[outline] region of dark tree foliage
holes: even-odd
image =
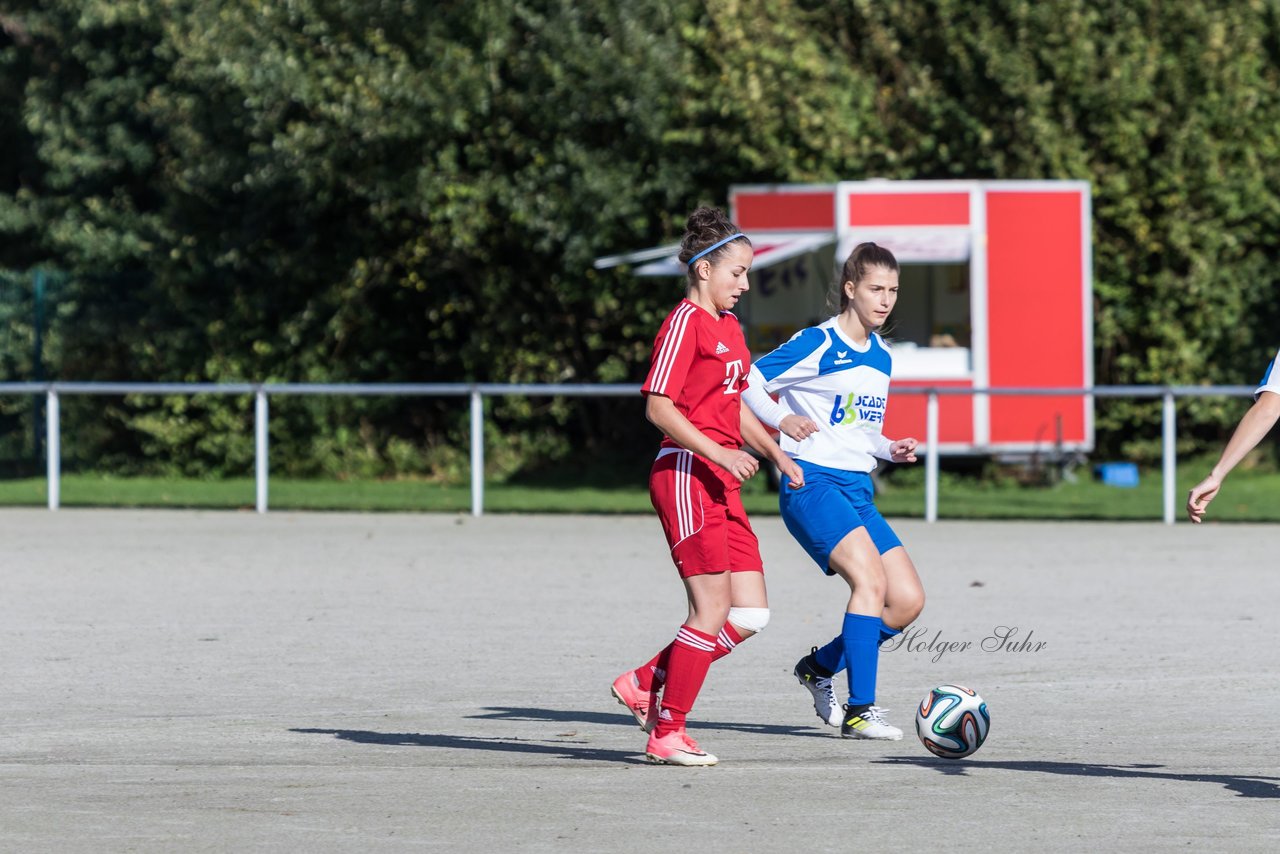
[[[1247,384],[1277,345],[1280,209],[1280,24],[1275,3],[893,0],[634,0],[419,2],[412,0],[223,0],[21,0],[0,13],[0,267],[6,268],[0,355],[10,380],[44,376],[73,380],[637,382],[659,320],[679,295],[674,285],[591,268],[595,256],[672,240],[692,205],[724,202],[728,184],[871,178],[1071,178],[1093,184],[1097,382]],[[273,465],[290,473],[456,475],[464,464],[465,409],[456,400],[281,398],[273,403]],[[121,471],[248,472],[252,408],[247,398],[135,398],[69,408],[72,463]],[[655,439],[636,402],[533,399],[494,400],[490,460],[497,475],[584,455],[645,456]],[[1099,434],[1110,452],[1149,453],[1153,408],[1120,401],[1100,408]],[[1181,416],[1187,442],[1217,438],[1238,410],[1213,400],[1187,403]],[[5,457],[31,450],[29,401],[0,407]],[[42,352],[33,351],[34,269],[51,276]]]

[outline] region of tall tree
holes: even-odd
[[[50,351],[56,376],[79,379],[382,381],[623,381],[641,376],[654,328],[678,289],[591,266],[593,256],[675,238],[689,207],[723,202],[729,183],[887,178],[1079,178],[1094,185],[1097,380],[1110,383],[1245,382],[1236,366],[1260,360],[1273,345],[1279,230],[1280,24],[1274,4],[1140,1],[1116,6],[1078,0],[829,0],[636,0],[485,0],[429,3],[412,0],[225,0],[21,0],[0,17],[0,236],[0,265],[20,269],[41,263],[67,271]],[[450,401],[287,400],[275,409],[279,455],[296,471],[399,471],[445,464],[463,417]],[[80,431],[84,458],[216,472],[247,466],[247,400],[130,399],[111,406],[109,423]],[[624,405],[502,400],[494,411],[509,468],[585,446],[644,447],[647,427]],[[1102,410],[1101,436],[1128,436],[1151,421],[1150,407],[1120,402]],[[1219,403],[1194,402],[1182,417],[1208,434],[1230,419]],[[414,463],[413,448],[439,451],[436,462]]]

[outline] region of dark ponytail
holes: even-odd
[[[899,265],[891,251],[872,242],[865,242],[856,245],[844,265],[839,285],[839,311],[844,313],[849,303],[849,297],[844,288],[844,282],[852,282],[855,287],[865,278],[871,268],[880,267],[895,272],[899,272]]]

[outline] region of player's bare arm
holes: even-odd
[[[741,418],[740,429],[745,442],[776,465],[789,479],[791,488],[798,489],[804,485],[803,471],[795,461],[780,448],[744,400],[741,407]]]
[[[1209,504],[1216,496],[1228,474],[1273,428],[1280,418],[1280,394],[1264,391],[1243,417],[1210,474],[1190,490],[1187,503],[1188,516],[1193,523],[1201,523]]]
[[[654,393],[646,396],[646,416],[649,421],[680,446],[706,459],[727,471],[740,481],[745,481],[758,471],[758,461],[750,454],[744,451],[725,448],[709,438],[681,413],[670,398]]]

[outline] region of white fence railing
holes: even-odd
[[[641,386],[630,384],[371,384],[131,383],[33,382],[29,383],[0,383],[0,395],[45,394],[46,402],[47,497],[49,510],[59,509],[60,453],[59,396],[92,395],[253,395],[255,399],[255,462],[256,508],[259,513],[267,513],[269,489],[268,440],[269,397],[285,395],[470,397],[471,514],[480,517],[484,507],[484,398],[490,396],[615,397],[638,396]],[[937,444],[939,397],[943,395],[1054,396],[1162,398],[1162,475],[1163,521],[1173,525],[1176,514],[1176,399],[1189,397],[1251,396],[1254,386],[1097,386],[1089,388],[994,388],[912,387],[895,394],[927,396],[925,448],[925,520],[936,522],[939,485],[938,455],[927,451]]]

